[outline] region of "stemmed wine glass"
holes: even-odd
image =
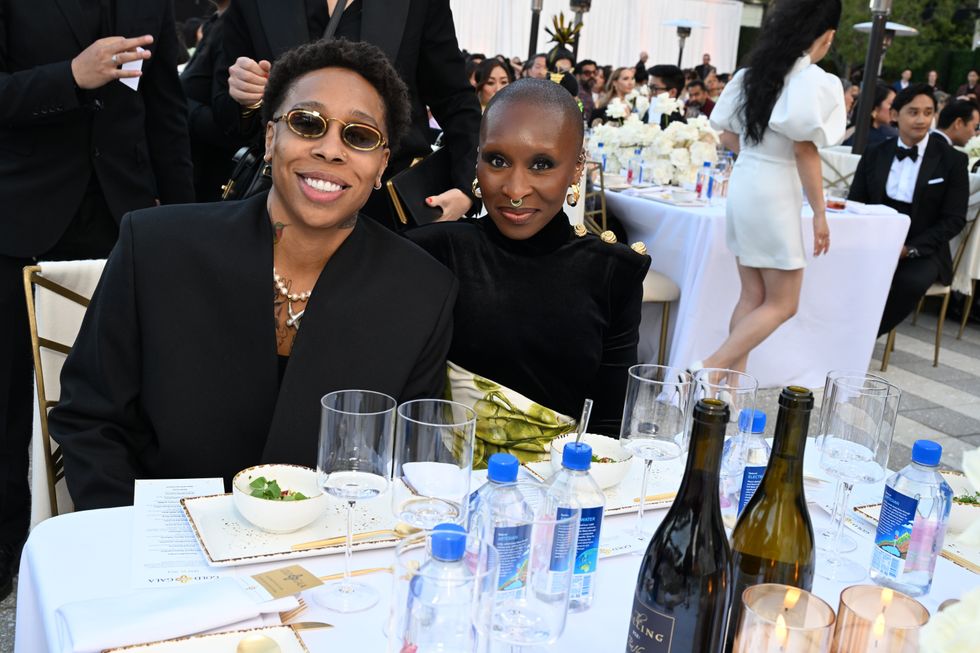
[[[316,591],[315,599],[324,608],[343,613],[355,612],[371,608],[379,599],[379,594],[373,587],[351,581],[352,529],[352,515],[355,502],[377,497],[387,490],[391,477],[393,440],[396,402],[392,397],[378,392],[359,390],[343,390],[328,394],[321,399],[322,411],[317,470],[318,481],[325,492],[346,502],[346,534],[344,579],[330,584]]]
[[[469,492],[476,424],[476,412],[462,404],[438,399],[420,399],[401,404],[397,410],[397,422],[395,438],[394,481],[391,495],[393,512],[398,519],[416,528],[428,529],[445,522],[464,523]]]
[[[858,370],[831,370],[826,377],[823,396],[820,411],[817,433],[815,440],[818,449],[822,447],[823,436],[827,433],[829,408],[831,403],[829,399],[833,386],[833,381],[842,377],[866,377],[886,384],[889,382],[881,377]],[[841,518],[843,507],[841,503],[843,482],[838,479],[836,484],[830,522],[831,525],[820,529],[817,534],[816,543],[817,550],[829,550],[834,546],[835,534],[833,525]],[[854,551],[857,547],[857,543],[844,532],[837,541],[838,553],[848,553]]]
[[[685,450],[685,436],[690,403],[692,381],[689,373],[672,368],[649,364],[642,364],[630,367],[621,433],[621,441],[624,447],[645,463],[639,501],[639,509],[636,524],[631,532],[637,539],[646,540],[653,534],[643,528],[643,520],[649,476],[653,461],[666,461],[679,458]]]
[[[866,576],[865,567],[843,557],[837,544],[841,535],[851,492],[855,483],[871,484],[879,482],[884,478],[901,394],[897,387],[876,377],[864,374],[859,376],[841,376],[832,381],[830,395],[825,398],[826,414],[820,460],[821,468],[841,482],[840,507],[834,523],[834,544],[817,567],[817,573],[822,577],[841,582],[858,582]]]

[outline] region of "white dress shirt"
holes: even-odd
[[[894,200],[912,204],[917,179],[929,139],[927,135],[914,146],[918,151],[918,158],[914,161],[907,157],[900,161],[895,157],[892,162],[886,185],[886,194]],[[906,147],[901,138],[898,138],[898,147]]]
[[[936,134],[944,139],[950,146],[954,145],[950,137],[946,133],[939,129],[934,129],[929,133]]]

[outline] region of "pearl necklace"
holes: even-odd
[[[292,303],[306,302],[310,297],[312,293],[312,289],[301,293],[290,293],[285,281],[274,268],[274,282],[279,294],[286,299],[288,318],[285,323],[287,327],[291,327],[298,330],[300,325],[300,321],[305,313],[305,309],[294,314],[292,307]]]

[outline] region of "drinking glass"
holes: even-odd
[[[317,471],[318,481],[325,492],[346,502],[346,534],[344,579],[327,585],[315,592],[315,599],[320,605],[331,610],[344,613],[360,611],[372,607],[379,599],[379,593],[370,586],[352,581],[350,573],[352,549],[352,513],[356,502],[377,497],[386,491],[390,482],[396,401],[392,397],[378,392],[359,390],[342,390],[325,395],[321,400],[322,409]]]
[[[739,624],[729,625],[737,630],[732,653],[792,652],[807,653],[825,653],[829,652],[835,621],[835,613],[832,607],[815,595],[799,588],[778,584],[761,584],[747,588],[740,599],[743,607]]]
[[[692,404],[701,399],[715,399],[723,401],[730,406],[730,420],[725,429],[726,440],[719,480],[719,497],[723,520],[728,529],[733,529],[738,516],[739,494],[741,492],[744,469],[749,462],[745,435],[739,431],[739,418],[744,410],[753,415],[757,404],[758,382],[756,378],[746,373],[728,369],[714,368],[704,368],[696,372],[693,379]]]
[[[888,384],[884,378],[858,370],[833,370],[827,373],[821,404],[815,443],[819,450],[822,446],[823,437],[829,425],[827,421],[830,403],[828,400],[832,391],[832,384],[835,379],[843,377],[865,377]],[[835,491],[830,522],[831,526],[822,528],[817,532],[816,545],[819,550],[830,550],[834,542],[835,532],[832,525],[836,523],[842,514],[843,507],[841,503],[842,494],[842,482],[838,479],[835,487]],[[843,533],[838,542],[838,552],[847,553],[854,551],[858,546],[854,539]]]
[[[437,650],[464,653],[476,653],[484,648],[493,609],[499,567],[496,549],[473,533],[466,536],[466,549],[458,575],[447,571],[445,565],[431,564],[432,559],[429,539],[434,531],[425,531],[405,537],[395,548],[394,574],[388,625],[386,629],[389,653],[402,653],[415,650],[430,651]]]
[[[687,418],[689,413],[692,381],[689,373],[672,368],[657,365],[643,364],[630,367],[621,433],[621,444],[645,464],[636,523],[631,532],[638,539],[647,540],[653,533],[642,528],[650,470],[654,461],[667,461],[679,458],[686,449]]]
[[[443,522],[465,523],[467,500],[469,493],[477,415],[473,410],[459,403],[436,399],[420,399],[398,405],[394,447],[393,483],[391,496],[393,513],[399,520],[420,529],[429,529]]]
[[[833,525],[834,533],[833,545],[824,555],[817,567],[817,573],[823,577],[840,582],[857,582],[865,577],[867,568],[843,557],[837,543],[842,532],[851,492],[855,483],[870,484],[879,482],[884,478],[901,394],[898,387],[867,374],[859,376],[842,376],[833,380],[827,406],[826,426],[821,449],[820,464],[824,471],[841,482],[840,510]]]
[[[554,515],[538,511],[532,520],[515,520],[507,511],[504,505],[490,512],[493,541],[500,563],[489,627],[490,639],[509,646],[511,650],[549,645],[558,640],[565,627],[577,546],[580,512],[578,508],[564,509]]]

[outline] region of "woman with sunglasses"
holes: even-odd
[[[453,223],[436,223],[408,231],[408,236],[452,270],[461,284],[455,310],[449,374],[453,399],[477,406],[479,453],[485,458],[502,447],[526,460],[548,452],[547,440],[573,428],[586,398],[595,400],[590,431],[618,436],[629,367],[636,363],[643,280],[651,262],[643,247],[618,244],[610,231],[597,238],[580,226],[573,229],[561,205],[581,201],[580,182],[584,167],[582,114],[575,99],[563,86],[547,80],[522,79],[497,92],[483,115],[474,192],[481,196],[488,215]]]
[[[285,53],[276,63],[264,92],[266,158],[271,168],[272,190],[240,202],[163,207],[128,214],[62,376],[62,400],[50,417],[50,430],[64,453],[67,482],[77,509],[131,504],[135,478],[230,477],[240,470],[266,461],[315,465],[322,395],[349,387],[379,391],[403,401],[442,393],[456,284],[450,272],[414,245],[359,212],[384,172],[390,153],[408,125],[407,90],[382,52],[373,45],[337,40],[310,44]]]

